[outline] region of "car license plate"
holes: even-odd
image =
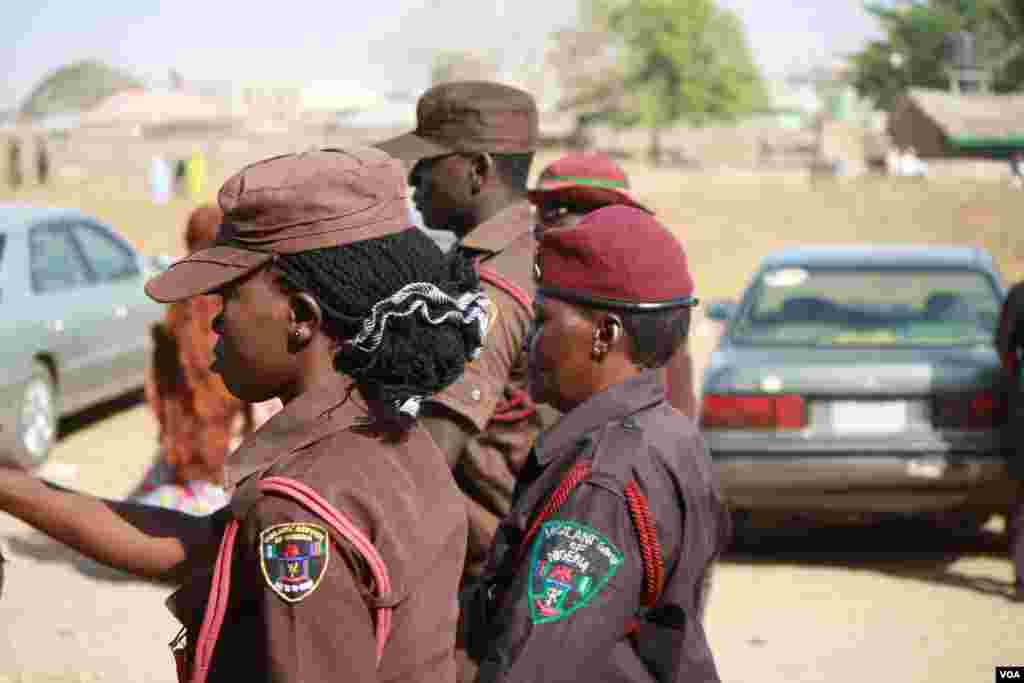
[[[888,434],[905,431],[907,424],[907,403],[903,401],[846,401],[832,403],[832,426],[834,431],[838,433],[871,434],[883,433]]]
[[[912,477],[926,479],[939,479],[944,475],[948,467],[948,462],[944,457],[940,456],[925,456],[927,457],[915,458],[908,461],[906,467],[907,474]]]

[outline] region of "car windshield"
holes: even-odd
[[[763,272],[752,286],[743,307],[731,330],[732,339],[741,344],[762,345],[864,346],[875,347],[991,344],[998,321],[1000,301],[992,280],[982,272],[965,269],[874,269],[784,268]]]

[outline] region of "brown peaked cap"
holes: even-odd
[[[323,149],[275,157],[251,164],[232,176],[219,190],[218,201],[224,215],[214,246],[195,252],[146,283],[146,294],[159,302],[170,302],[210,293],[266,264],[277,255],[338,246],[400,232],[410,227],[404,171],[401,162],[372,147],[344,149]]]
[[[514,87],[490,81],[457,81],[434,86],[422,95],[417,104],[417,126],[415,131],[373,145],[393,156],[407,162],[459,152],[524,153],[535,151],[539,137],[537,107],[534,99],[529,93]]]

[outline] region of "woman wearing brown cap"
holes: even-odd
[[[564,414],[559,422],[540,436],[519,476],[513,509],[499,527],[484,580],[465,597],[464,633],[470,654],[480,663],[480,681],[717,681],[719,676],[699,617],[703,580],[729,536],[729,521],[704,445],[694,424],[669,406],[659,371],[687,333],[693,288],[682,245],[648,213],[628,206],[608,206],[588,214],[574,227],[549,229],[541,233],[535,273],[538,279],[535,325],[530,342],[530,391],[535,401],[549,403]]]
[[[0,507],[99,561],[142,576],[172,579],[183,584],[170,603],[185,629],[178,657],[180,678],[195,681],[453,680],[457,585],[465,557],[466,511],[441,453],[414,419],[421,400],[455,380],[478,350],[488,323],[488,308],[470,261],[443,255],[427,236],[409,226],[401,164],[378,150],[323,150],[279,157],[248,166],[223,185],[218,200],[225,214],[215,246],[190,255],[147,284],[147,292],[160,302],[213,293],[222,299],[214,366],[233,395],[252,403],[280,396],[286,407],[247,439],[227,461],[224,476],[232,492],[230,505],[212,516],[198,518],[156,508],[108,501],[51,489],[24,473],[0,468]]]

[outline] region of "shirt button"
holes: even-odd
[[[475,401],[479,401],[481,399],[482,395],[481,391],[478,389],[473,389],[470,394],[472,399]]]

